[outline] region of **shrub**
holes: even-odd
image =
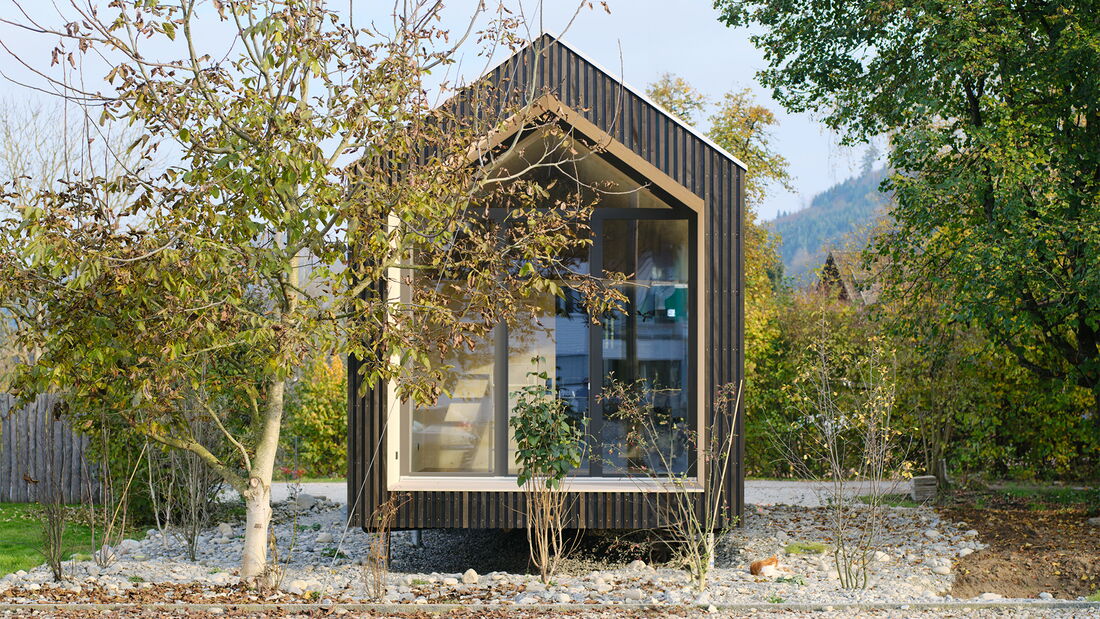
[[[288,454],[296,453],[297,459],[294,468],[304,471],[306,476],[319,477],[344,474],[346,470],[347,393],[345,365],[340,358],[332,356],[315,360],[307,366],[303,374],[293,387],[287,406],[287,413],[283,444]]]

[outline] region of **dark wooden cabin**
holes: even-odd
[[[713,465],[700,455],[696,444],[676,466],[697,481],[696,493],[719,493],[728,515],[739,516],[744,506],[743,448],[739,415],[713,415],[712,404],[721,385],[740,384],[743,374],[743,294],[742,233],[744,165],[698,132],[557,38],[544,35],[488,73],[486,78],[509,94],[531,93],[529,103],[551,113],[585,140],[600,143],[601,149],[588,158],[584,173],[594,178],[610,178],[635,188],[626,204],[611,200],[596,207],[591,224],[594,244],[585,260],[591,273],[615,270],[644,280],[619,320],[591,326],[562,300],[546,311],[555,323],[553,335],[522,344],[550,359],[557,393],[577,414],[586,416],[598,442],[616,442],[615,421],[605,418],[596,394],[610,371],[620,378],[645,379],[671,386],[661,404],[668,415],[685,421],[702,436],[726,432],[732,422],[736,433],[731,472],[720,485]],[[479,359],[458,362],[452,393],[430,408],[395,402],[388,385],[361,385],[355,359],[349,361],[348,494],[354,522],[370,529],[372,512],[394,491],[408,495],[393,524],[396,529],[453,528],[516,528],[524,526],[524,495],[516,484],[507,428],[508,388],[526,374],[528,354],[511,354],[508,330],[498,329],[497,339]],[[588,459],[567,484],[574,496],[570,526],[578,528],[652,528],[660,526],[662,491],[628,475],[630,454],[621,454],[619,460]]]

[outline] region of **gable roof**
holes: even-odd
[[[675,116],[640,90],[629,85],[556,35],[545,32],[484,73],[476,82],[486,82],[493,85],[511,105],[529,105],[549,92],[562,103],[701,197],[714,191],[714,183],[703,177],[715,175],[718,183],[737,183],[747,168],[745,164],[694,127]]]
[[[682,120],[647,95],[644,90],[638,89],[615,76],[596,61],[558,36],[549,33],[545,33],[539,38],[544,37],[568,49],[573,53],[620,84],[623,88],[632,93],[682,127],[743,170],[748,170],[745,163],[712,140],[694,126]]]
[[[831,288],[837,288],[839,300],[859,303],[869,305],[876,303],[880,294],[880,288],[874,272],[864,267],[863,256],[859,251],[832,250],[828,252],[819,277],[818,288],[823,290]]]

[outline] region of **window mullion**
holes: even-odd
[[[589,450],[589,476],[600,477],[604,474],[602,458],[604,453],[602,441],[603,427],[603,418],[602,405],[598,399],[603,387],[603,364],[602,347],[603,329],[602,324],[597,324],[590,315],[589,320],[589,371],[588,400],[589,420],[588,429],[590,441]],[[592,244],[590,245],[589,262],[590,273],[597,277],[604,277],[603,266],[603,218],[594,215],[591,221]]]
[[[495,378],[493,398],[494,406],[493,416],[494,420],[494,475],[507,476],[509,467],[508,456],[509,428],[509,402],[508,387],[509,383],[508,352],[509,330],[507,324],[501,323],[495,326],[493,333],[494,351],[494,374]],[[498,242],[502,247],[506,242],[506,225],[505,214],[503,210],[492,217],[498,226]],[[502,273],[497,277],[503,277]]]
[[[508,474],[509,413],[508,408],[509,401],[508,388],[509,382],[508,369],[508,342],[509,332],[507,324],[501,323],[494,328],[494,373],[496,380],[494,387],[494,423],[495,433],[494,440],[495,450],[494,473],[499,476],[504,476]]]

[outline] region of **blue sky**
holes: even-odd
[[[859,165],[863,150],[839,147],[836,136],[806,114],[786,114],[757,82],[754,74],[764,66],[762,55],[749,41],[750,31],[730,29],[718,22],[710,0],[606,0],[611,14],[598,7],[582,11],[562,38],[637,89],[641,89],[667,71],[682,76],[714,100],[733,88],[751,87],[760,101],[775,110],[780,125],[774,130],[774,147],[789,160],[795,192],[775,190],[759,208],[760,216],[769,220],[778,212],[802,209],[815,194],[852,175]],[[556,33],[564,30],[578,4],[576,0],[546,0],[542,7],[537,0],[506,0],[515,9],[522,9],[529,21],[532,36],[542,29]],[[22,56],[47,60],[54,41],[5,26],[0,29],[4,43]],[[372,20],[389,23],[393,0],[337,0],[331,3],[345,13],[353,6],[356,26]],[[448,0],[442,26],[454,30],[462,29],[478,0]],[[485,68],[485,59],[475,57],[472,45],[461,63],[463,77],[470,79]],[[32,99],[39,96],[7,83],[2,88],[8,100]],[[57,14],[46,5],[22,2],[50,23],[58,23]],[[9,0],[0,0],[0,16],[19,20],[18,8]],[[9,56],[4,58],[5,71],[23,78]],[[207,35],[221,40],[226,33],[215,27]]]

